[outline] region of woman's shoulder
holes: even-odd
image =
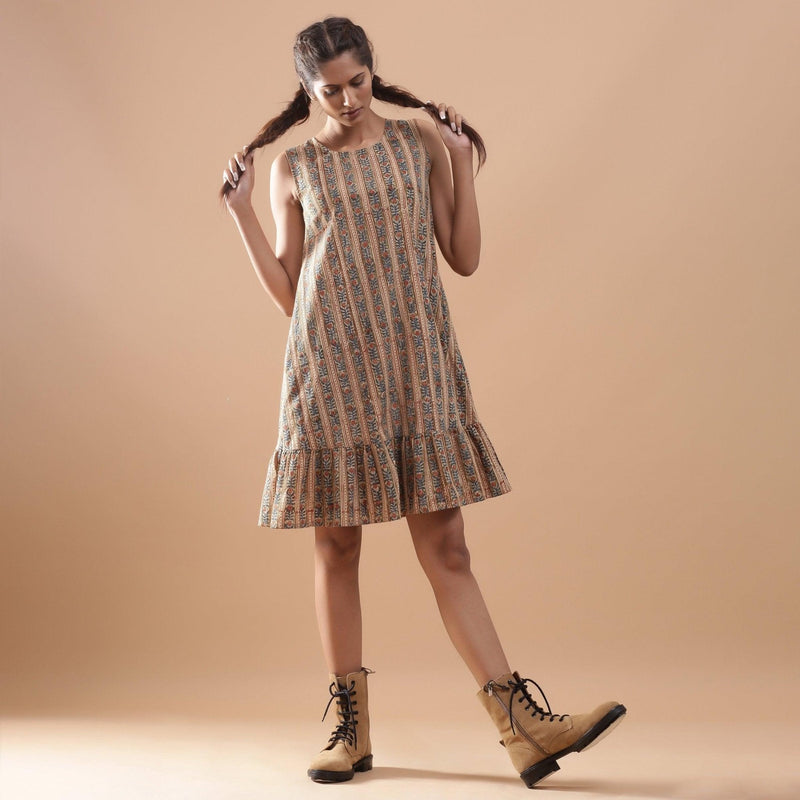
[[[429,120],[412,117],[410,118],[396,119],[392,120],[397,129],[400,134],[413,141],[424,144],[426,150],[430,152],[435,143],[431,137],[439,136],[435,129],[434,123]]]
[[[277,153],[272,160],[271,168],[271,172],[273,176],[287,180],[291,180],[292,177],[297,175],[303,168],[303,163],[309,159],[306,153],[310,145],[311,141],[310,139],[297,145],[288,147]]]
[[[432,160],[436,157],[439,135],[432,120],[413,117],[394,121],[399,124],[400,132],[417,147],[421,147],[422,151],[427,153],[428,157]]]
[[[313,145],[314,139],[310,137],[298,144],[285,148],[280,155],[289,159],[296,157]]]
[[[275,162],[281,162],[287,165],[292,172],[299,167],[302,163],[313,157],[315,150],[314,143],[316,142],[312,136],[301,142],[293,146],[287,147],[275,156]]]
[[[429,119],[422,119],[415,117],[408,118],[402,118],[389,120],[393,123],[407,131],[417,131],[423,134],[436,131],[433,124]]]

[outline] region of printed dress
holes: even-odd
[[[477,415],[438,271],[428,179],[431,164],[417,120],[387,120],[379,142],[348,152],[330,150],[313,138],[285,152],[302,206],[305,228],[302,263],[285,354],[277,446],[268,465],[258,525],[273,528],[358,525],[398,519],[404,515],[461,506],[506,493],[511,487],[495,451]]]

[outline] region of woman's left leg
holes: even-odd
[[[511,671],[479,587],[471,569],[469,552],[464,537],[464,525],[460,507],[422,514],[407,514],[407,520],[418,559],[430,582],[446,629],[454,645],[479,685],[483,686],[490,680]]]
[[[432,585],[444,624],[455,646],[481,687],[477,696],[497,726],[507,752],[525,784],[530,787],[559,768],[558,760],[567,754],[585,749],[610,732],[622,719],[627,709],[614,700],[603,704],[590,713],[572,716],[551,713],[549,704],[546,712],[531,696],[527,687],[529,680],[511,672],[476,581],[470,569],[470,557],[464,539],[461,511],[457,508],[420,515],[408,515],[408,522],[418,557]]]

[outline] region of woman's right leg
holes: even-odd
[[[367,686],[367,670],[362,668],[362,624],[359,587],[359,564],[362,534],[361,526],[345,527],[317,527],[315,531],[315,595],[318,624],[324,653],[331,679],[329,701],[335,698],[338,721],[326,747],[311,761],[308,774],[313,781],[325,783],[351,780],[355,773],[372,769],[372,754],[370,737]]]
[[[362,526],[342,527],[315,527],[315,600],[318,625],[324,654],[329,672],[339,677],[362,669],[362,623],[359,584],[359,564],[362,535]]]

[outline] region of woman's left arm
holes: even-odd
[[[439,111],[446,111],[447,120],[441,119],[441,112],[435,120],[435,127],[424,123],[420,125],[431,160],[430,185],[435,235],[443,256],[456,273],[467,276],[475,272],[479,264],[481,241],[480,223],[474,185],[473,166],[473,145],[465,133],[457,133],[463,118],[453,107],[440,103],[438,107]]]

